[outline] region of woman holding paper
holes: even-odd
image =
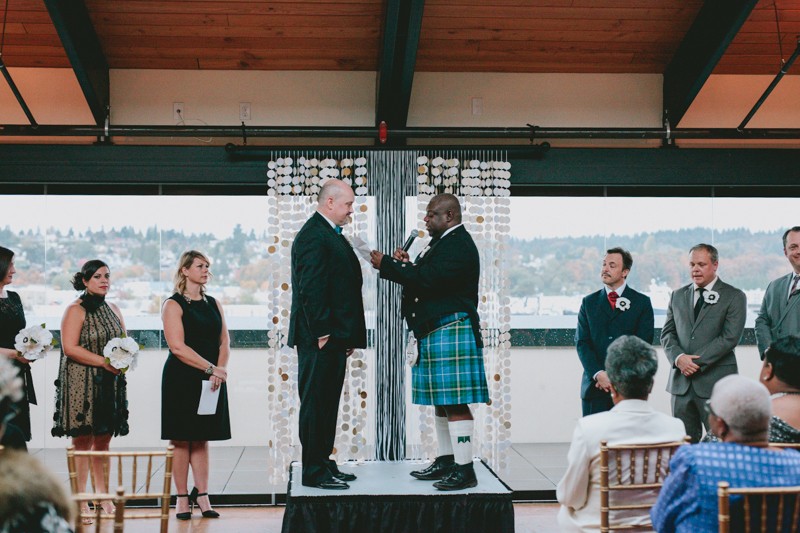
[[[31,428],[29,404],[36,404],[35,395],[31,378],[30,361],[22,356],[15,348],[15,338],[20,331],[26,327],[26,321],[23,306],[19,295],[15,292],[6,290],[6,286],[12,283],[16,271],[14,263],[14,251],[0,246],[0,355],[9,358],[18,370],[20,376],[23,380],[23,398],[15,404],[17,413],[8,422],[8,427],[3,444],[13,447],[25,448],[25,441],[31,441]]]
[[[106,345],[111,339],[125,337],[126,328],[119,307],[105,300],[110,288],[110,270],[106,263],[97,258],[86,262],[72,280],[73,287],[84,292],[65,309],[61,325],[61,341],[62,353],[56,387],[54,425],[51,434],[56,437],[68,436],[77,450],[107,451],[112,436],[129,434],[126,386],[126,379],[119,369],[113,367],[102,354]],[[92,469],[95,489],[100,493],[106,490],[101,460],[93,463]],[[88,462],[82,460],[77,462],[78,485],[85,488],[88,475]],[[112,502],[102,502],[105,512],[113,513]]]
[[[194,504],[199,506],[204,518],[216,518],[220,515],[212,509],[208,498],[209,456],[208,440],[226,440],[231,438],[226,386],[227,374],[226,368],[230,354],[228,333],[221,304],[205,293],[205,286],[211,274],[209,270],[210,262],[201,252],[190,250],[182,254],[175,277],[175,292],[163,305],[162,316],[165,337],[170,351],[164,367],[162,381],[162,439],[169,439],[175,447],[173,473],[176,490],[176,518],[189,521]],[[188,493],[188,473],[191,466],[195,487]]]

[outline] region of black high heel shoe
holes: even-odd
[[[189,494],[176,494],[176,509],[177,507],[177,498],[187,497],[190,507],[190,512],[176,513],[175,517],[179,520],[190,520],[192,515],[193,507],[192,499]]]
[[[199,493],[197,488],[194,487],[189,497],[193,505],[196,505],[202,509],[201,510],[202,516],[205,518],[219,518],[220,514],[216,511],[212,509],[207,510],[203,510],[199,505],[197,498],[203,496],[208,496],[207,492],[203,493]]]

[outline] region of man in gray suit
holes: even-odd
[[[799,336],[800,330],[800,226],[795,226],[786,231],[783,235],[784,253],[792,268],[792,272],[773,281],[767,287],[758,316],[755,322],[755,331],[758,348],[762,360],[766,350],[773,341],[781,337],[790,335]]]
[[[742,291],[722,281],[716,274],[718,266],[718,251],[713,245],[699,244],[690,249],[689,261],[692,283],[675,290],[671,295],[666,319],[661,336],[661,342],[671,366],[667,389],[672,395],[672,414],[683,421],[692,442],[698,442],[702,434],[702,425],[708,430],[707,417],[704,410],[705,400],[709,398],[714,384],[722,377],[738,372],[734,349],[742,336],[746,314],[746,297]]]

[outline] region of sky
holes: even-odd
[[[774,231],[800,224],[800,198],[673,198],[531,197],[523,198],[513,197],[511,201],[511,235],[517,238],[556,237],[594,235],[628,235],[637,233],[698,227],[713,227],[720,230],[745,227],[755,231]],[[71,227],[77,231],[109,229],[131,226],[139,231],[155,225],[188,233],[210,232],[220,239],[230,236],[236,224],[241,224],[246,233],[253,229],[258,234],[267,229],[266,197],[245,196],[84,196],[0,195],[0,226],[20,230],[54,227],[66,231]]]

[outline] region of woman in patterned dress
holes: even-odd
[[[775,340],[766,351],[760,377],[762,383],[766,386],[770,393],[772,402],[772,414],[769,431],[769,442],[800,443],[800,337],[794,336],[787,336]]]
[[[6,286],[13,282],[13,277],[16,272],[14,261],[14,251],[0,246],[0,355],[8,358],[19,371],[20,376],[23,380],[23,399],[15,404],[16,412],[9,421],[5,436],[0,443],[5,445],[22,449],[26,448],[25,442],[31,440],[30,404],[36,404],[30,368],[31,361],[21,356],[14,346],[16,336],[26,325],[26,321],[22,301],[16,292],[6,290]]]
[[[61,325],[61,342],[62,352],[56,390],[53,437],[69,436],[77,450],[107,451],[112,436],[125,435],[129,433],[125,376],[106,362],[102,351],[109,340],[123,335],[126,330],[120,310],[115,304],[104,301],[110,286],[110,270],[103,261],[96,259],[85,263],[80,271],[74,275],[72,282],[75,289],[85,291],[65,309]],[[100,492],[106,492],[101,460],[93,461],[92,469],[95,489]],[[85,488],[88,476],[88,462],[78,460],[77,465],[79,489]],[[105,512],[113,512],[112,502],[102,502]]]

